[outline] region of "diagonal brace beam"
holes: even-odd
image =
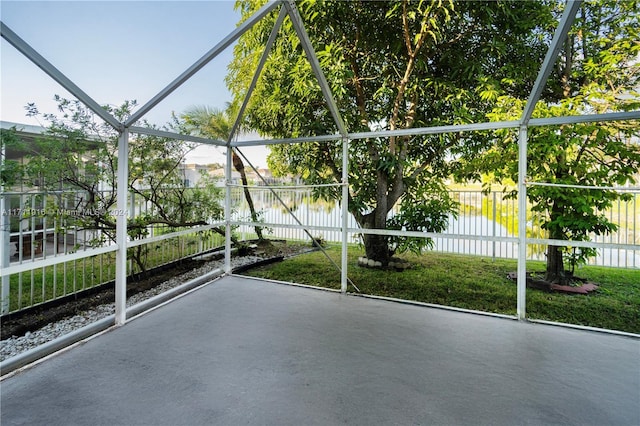
[[[91,97],[74,83],[14,32],[0,20],[0,28],[1,36],[32,62],[59,84],[115,129],[120,132],[124,127],[115,117],[110,114]]]
[[[317,56],[306,31],[302,20],[293,0],[286,0],[283,5],[287,8],[288,13],[308,59],[315,74],[326,102],[335,122],[339,132],[343,138],[347,138],[348,134],[345,124],[340,114],[330,88],[318,61]]]
[[[258,80],[277,35],[286,15],[286,11],[284,7],[281,7],[281,9],[266,45],[262,56],[257,67],[252,80],[248,89],[242,105],[237,116],[228,138],[228,144],[232,141],[238,131],[244,113]]]
[[[125,127],[129,127],[141,118],[154,107],[163,100],[228,47],[260,20],[279,5],[281,1],[269,2],[265,5],[228,35],[214,47],[210,50],[149,101],[139,109],[124,123]]]
[[[172,139],[190,142],[194,142],[200,144],[210,145],[217,146],[226,146],[226,142],[219,140],[205,138],[189,135],[175,133],[152,128],[144,127],[132,126],[128,128],[131,133],[143,134],[160,137],[163,138]]]
[[[557,28],[546,55],[529,97],[520,121],[520,125],[527,125],[532,116],[535,107],[541,95],[542,91],[551,72],[563,43],[566,39],[569,31],[574,21],[578,10],[583,0],[568,0],[563,15]]]
[[[315,240],[311,233],[286,204],[273,188],[258,171],[247,157],[238,149],[236,151],[250,166],[256,173],[263,183],[270,191],[279,202],[297,223],[298,225],[302,227],[306,235],[310,238],[312,242]],[[323,254],[336,269],[343,275],[343,271],[339,265],[331,258],[327,252],[321,245],[316,245],[319,247]],[[345,271],[344,275],[345,281],[352,285],[357,292],[360,292],[357,286],[347,277]],[[343,186],[347,184],[343,182]],[[342,290],[346,292],[346,289]]]

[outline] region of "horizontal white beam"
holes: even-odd
[[[231,224],[234,225],[240,225],[254,227],[258,226],[261,227],[267,227],[278,228],[303,230],[312,230],[330,232],[334,231],[337,232],[341,232],[341,228],[330,227],[324,226],[313,226],[309,225],[272,223],[266,222],[237,221],[232,221]]]
[[[640,111],[629,111],[627,112],[616,112],[601,114],[591,114],[574,116],[552,117],[531,119],[529,122],[529,127],[538,126],[547,126],[556,125],[573,124],[593,122],[621,121],[628,120],[636,120],[640,119]]]
[[[553,239],[533,238],[527,238],[527,244],[532,244],[551,245],[565,247],[574,247],[597,248],[607,248],[636,251],[640,251],[640,245],[636,244],[608,243],[589,241],[558,240]]]
[[[138,134],[142,134],[177,140],[192,142],[209,145],[220,146],[224,146],[227,144],[220,140],[211,139],[188,135],[181,134],[165,131],[143,127],[133,126],[129,128],[130,132]]]
[[[376,235],[399,236],[422,238],[460,239],[461,240],[491,241],[517,243],[519,238],[515,237],[486,236],[478,235],[456,234],[435,233],[431,232],[409,231],[379,229],[349,228],[347,232],[358,234],[371,234]]]
[[[566,188],[585,189],[608,190],[623,192],[636,192],[640,191],[640,187],[615,187],[595,186],[577,185],[563,184],[559,184],[540,182],[525,182],[527,186],[533,186],[556,187]]]
[[[59,255],[40,260],[30,261],[12,265],[6,268],[2,268],[0,272],[0,276],[5,276],[37,269],[81,259],[116,251],[118,247],[115,243],[114,245],[87,250],[63,255]]]
[[[332,184],[328,184],[306,185],[297,185],[299,186],[291,185],[271,185],[267,186],[249,185],[233,184],[229,184],[226,186],[261,190],[270,190],[268,191],[277,190],[305,189],[309,189],[323,187],[341,187],[347,185],[346,183],[336,183]]]
[[[495,130],[520,127],[519,121],[501,121],[499,122],[489,122],[459,125],[452,125],[415,128],[352,133],[348,134],[348,138],[352,140],[398,136],[407,136],[464,132]],[[616,112],[601,114],[593,114],[574,116],[555,117],[531,119],[528,127],[534,127],[595,122],[634,120],[640,120],[640,111],[630,111],[628,112]],[[289,144],[309,142],[320,142],[341,140],[342,136],[338,134],[331,135],[310,136],[295,138],[273,139],[263,139],[232,142],[231,146],[237,147],[248,146],[257,146],[277,144]]]
[[[432,238],[455,239],[506,242],[517,243],[518,239],[514,237],[486,236],[459,234],[444,234],[413,231],[406,231],[381,229],[348,228],[347,232],[354,234],[369,234],[393,236],[404,236],[420,238]],[[338,227],[317,226],[285,224],[278,223],[239,221],[233,221],[232,225],[258,226],[275,228],[296,229],[305,230],[303,229],[331,232],[342,232],[342,228]]]
[[[357,233],[396,236],[404,236],[422,238],[420,237],[469,240],[480,240],[517,243],[519,238],[515,237],[484,236],[460,234],[444,234],[409,231],[386,230],[380,229],[368,229],[350,228],[348,231],[352,233]],[[640,250],[640,245],[613,243],[603,243],[591,241],[581,241],[563,240],[543,239],[527,238],[527,244],[538,244],[562,246],[577,247],[610,248],[617,248],[627,250]]]
[[[429,238],[452,239],[479,241],[489,241],[515,243],[519,241],[517,237],[485,236],[479,235],[432,233],[430,232],[390,230],[383,229],[348,228],[347,232],[354,234],[364,234],[413,237],[418,238]],[[640,245],[634,244],[608,243],[589,241],[558,240],[548,239],[527,238],[527,244],[537,244],[576,247],[611,248],[625,250],[635,250],[640,251]],[[262,223],[239,221],[233,221],[232,224],[237,225],[270,227],[274,228],[301,229],[315,230],[329,232],[341,232],[342,228],[336,227],[298,225],[260,222]]]
[[[509,128],[518,128],[520,124],[516,121],[502,121],[500,122],[491,122],[468,124],[439,126],[391,130],[385,130],[370,132],[351,133],[347,137],[352,140],[396,136],[408,136],[432,134],[452,133],[474,131],[493,130]]]
[[[437,126],[431,127],[415,128],[352,133],[347,135],[348,139],[353,140],[376,138],[382,138],[396,136],[407,136],[450,133],[473,131],[494,130],[508,128],[518,128],[520,124],[516,121],[504,121],[502,122],[492,122],[458,125]],[[256,146],[276,144],[288,144],[310,142],[321,142],[342,140],[342,136],[338,134],[333,135],[309,136],[296,138],[255,140],[233,142],[231,146]]]
[[[338,134],[333,135],[311,136],[295,138],[273,139],[261,139],[230,142],[232,147],[259,146],[282,144],[290,144],[310,142],[321,142],[341,140],[342,136]]]
[[[194,233],[208,231],[218,226],[225,226],[224,222],[217,223],[204,226],[196,227],[185,230],[164,234],[159,236],[151,237],[139,240],[135,240],[127,242],[127,247],[134,247],[155,242],[177,237]]]

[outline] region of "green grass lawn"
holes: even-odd
[[[412,268],[402,272],[376,270],[358,267],[356,259],[364,254],[359,248],[350,246],[348,251],[349,277],[362,293],[437,304],[488,312],[516,315],[516,283],[507,278],[507,272],[516,271],[516,261],[500,259],[494,261],[482,257],[430,252],[419,256],[408,254],[401,256],[413,264]],[[640,334],[640,270],[586,266],[577,271],[576,275],[597,283],[600,287],[597,292],[586,295],[571,295],[527,289],[527,314],[529,318],[562,322],[616,330]],[[340,289],[340,274],[320,252],[313,252],[270,265],[246,271],[245,275],[270,279]],[[331,246],[326,249],[331,257],[340,265],[340,246]],[[528,262],[528,271],[544,271],[544,262]]]

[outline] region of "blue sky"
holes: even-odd
[[[2,1],[0,3],[0,14],[3,22],[83,90],[101,104],[119,105],[125,100],[137,100],[140,105],[144,104],[233,30],[239,19],[239,13],[235,11],[233,1]],[[54,94],[71,97],[64,89],[2,39],[0,49],[0,118],[4,121],[38,124],[34,119],[25,116],[24,107],[28,102],[35,102],[41,112],[55,112]],[[169,120],[172,111],[179,113],[194,105],[205,105],[222,108],[231,98],[224,82],[226,67],[233,55],[230,47],[144,116],[152,123],[163,124]],[[223,152],[200,149],[191,158],[198,162],[221,161]],[[255,165],[265,167],[264,149],[250,156]]]

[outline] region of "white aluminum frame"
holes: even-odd
[[[21,53],[64,88],[115,129],[119,131],[123,129],[122,125],[114,116],[110,114],[93,99],[41,55],[0,20],[0,32],[3,38],[17,49]]]
[[[0,267],[4,270],[10,266],[10,221],[9,216],[5,214],[7,209],[4,185],[0,180]],[[0,276],[0,313],[5,313],[9,311],[10,299],[9,301],[10,287],[10,278],[7,274]],[[0,170],[2,170],[6,155],[6,146],[3,144],[0,148]]]
[[[125,127],[129,127],[139,120],[149,111],[179,87],[228,47],[255,24],[259,21],[276,7],[277,7],[279,2],[268,2],[251,17],[240,25],[221,41],[175,79],[155,96],[133,114],[123,123]]]
[[[343,149],[342,195],[342,214],[341,293],[347,292],[347,239],[349,233],[363,233],[428,237],[457,238],[453,235],[382,230],[349,229],[347,220],[349,188],[348,177],[348,153],[349,145],[363,139],[379,137],[404,136],[519,128],[519,237],[517,316],[521,320],[526,319],[526,247],[527,243],[556,242],[552,240],[532,239],[526,238],[526,197],[527,185],[543,183],[528,182],[526,176],[528,127],[591,122],[640,119],[640,111],[535,119],[531,117],[561,47],[571,27],[582,0],[568,0],[564,12],[540,70],[522,116],[519,120],[430,127],[424,128],[349,133],[341,116],[294,1],[290,0],[279,0],[269,2],[227,36],[123,122],[117,120],[0,20],[1,36],[31,61],[120,133],[118,152],[118,188],[125,188],[127,181],[127,146],[130,132],[227,147],[225,221],[227,235],[225,243],[225,272],[230,274],[231,231],[231,207],[230,203],[232,148],[288,143],[341,141]],[[265,50],[250,86],[239,116],[234,124],[232,134],[226,142],[134,126],[137,121],[262,19],[279,7],[280,11]],[[243,114],[285,15],[289,17],[313,70],[339,134],[283,139],[244,141],[233,141]],[[126,323],[126,249],[139,243],[127,244],[126,217],[121,215],[117,221],[117,245],[8,267],[2,267],[3,289],[5,278],[12,273],[112,251],[117,252],[116,305],[115,323],[119,325]],[[126,191],[118,191],[118,209],[124,212],[127,208]],[[606,246],[602,244],[582,242],[570,242],[577,246]],[[498,238],[497,240],[514,241],[514,238]],[[238,151],[254,170],[253,165]],[[306,228],[298,220],[298,227]],[[464,239],[475,239],[465,235]]]
[[[267,3],[251,17],[240,25],[226,37],[127,119],[121,123],[67,77],[0,20],[0,35],[21,53],[106,122],[119,132],[118,155],[118,169],[117,184],[118,188],[126,188],[128,177],[128,141],[130,131],[153,135],[216,145],[225,145],[219,141],[210,140],[151,129],[146,129],[133,126],[137,121],[235,41],[279,5],[281,1]],[[126,322],[126,303],[127,225],[127,216],[123,214],[127,209],[127,191],[117,191],[117,206],[120,213],[117,217],[116,234],[116,247],[115,323],[120,326]],[[26,267],[26,263],[12,267],[3,268],[1,276],[5,277],[21,268]],[[225,208],[227,220],[227,235],[230,236],[230,208]],[[60,256],[53,259],[53,264],[60,263],[68,256]],[[47,259],[30,264],[31,269],[47,262]],[[227,240],[227,263],[229,260],[230,242]],[[103,250],[90,250],[91,255]],[[226,179],[230,178],[230,166]],[[113,247],[107,247],[108,251],[114,251]],[[227,190],[227,205],[230,198]]]

